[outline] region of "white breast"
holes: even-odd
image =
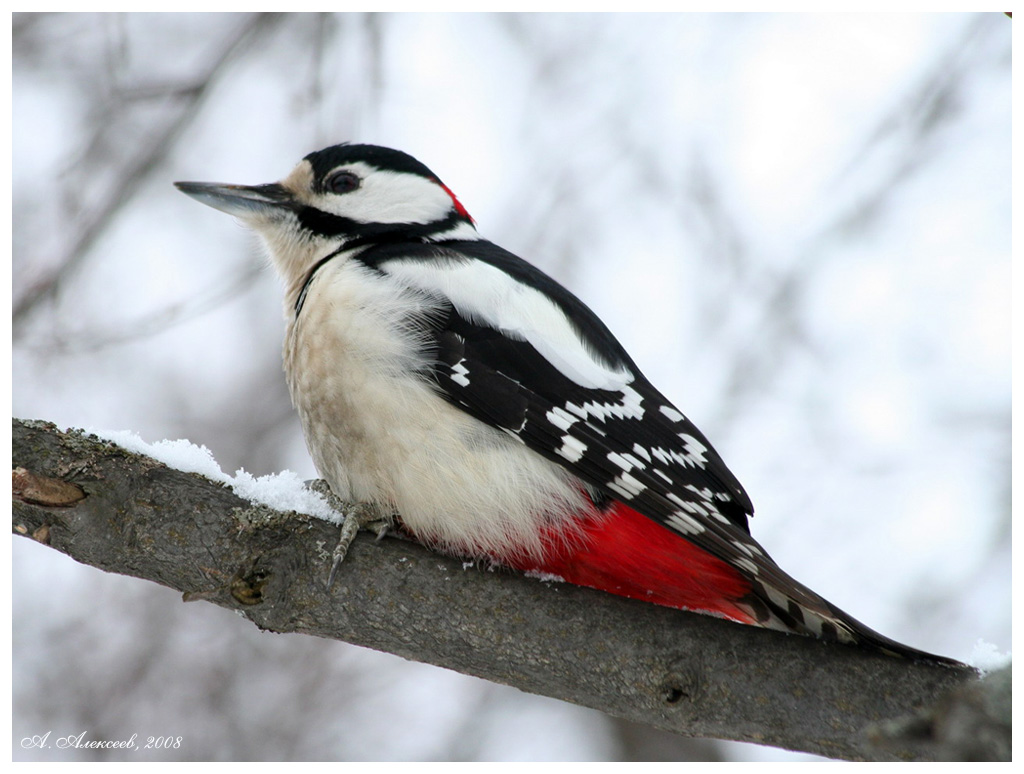
[[[428,383],[421,328],[416,322],[438,312],[435,300],[340,256],[323,267],[309,287],[300,315],[288,324],[284,355],[287,379],[315,466],[341,499],[380,503],[397,509],[406,527],[423,540],[455,553],[500,556],[522,551],[540,553],[540,530],[546,522],[564,520],[586,507],[577,479],[523,446],[518,440],[479,421],[443,400]]]

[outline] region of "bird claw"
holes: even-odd
[[[376,503],[348,503],[341,500],[332,492],[325,481],[318,480],[308,484],[310,488],[323,496],[334,510],[343,515],[339,539],[332,553],[332,563],[326,586],[328,590],[332,588],[337,576],[338,571],[350,547],[361,528],[375,533],[375,540],[379,541],[386,535],[392,524],[391,515],[384,512]]]

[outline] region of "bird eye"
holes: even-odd
[[[345,171],[341,171],[328,176],[324,183],[325,190],[337,194],[345,194],[357,189],[360,185],[361,181],[359,177],[351,172]]]

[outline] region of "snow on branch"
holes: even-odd
[[[324,519],[276,509],[241,498],[295,491],[298,482],[225,476],[209,455],[188,444],[154,449],[123,435],[117,440],[205,474],[181,470],[80,431],[63,432],[46,422],[13,420],[13,530],[100,569],[150,580],[181,591],[186,600],[205,600],[240,613],[264,630],[310,634],[357,644],[571,702],[684,735],[747,741],[847,759],[929,759],[956,755],[920,727],[923,722],[879,724],[912,716],[958,686],[979,686],[974,672],[906,661],[665,608],[440,556],[406,540],[358,536],[331,590],[325,587],[338,528]],[[285,495],[277,507],[305,508]]]

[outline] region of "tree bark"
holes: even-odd
[[[908,661],[629,600],[566,584],[544,581],[435,554],[410,541],[359,534],[331,590],[325,588],[338,528],[302,514],[278,512],[240,499],[230,489],[195,474],[181,472],[78,431],[63,432],[46,422],[13,420],[13,530],[100,569],[150,580],[243,614],[263,630],[304,633],[373,648],[604,711],[609,714],[689,736],[745,741],[847,759],[924,760],[961,755],[923,719],[953,688],[979,684],[974,671]],[[918,718],[910,726],[899,718]]]

